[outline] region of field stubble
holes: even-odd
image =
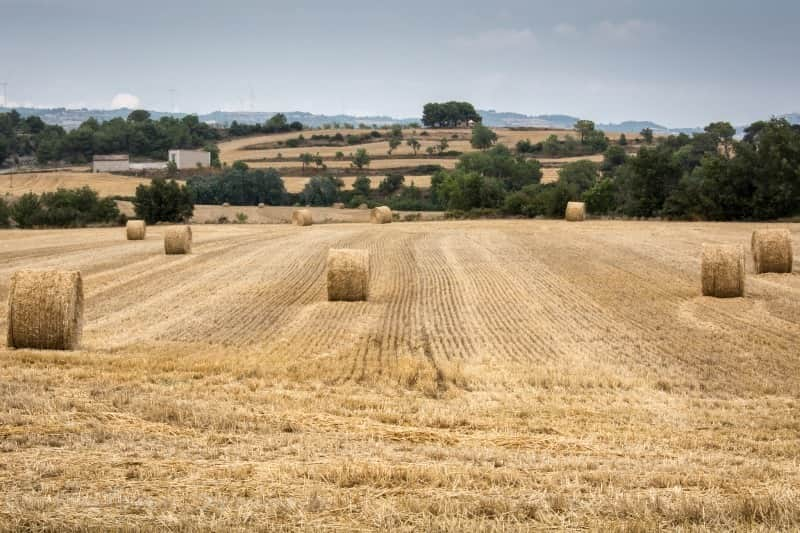
[[[87,320],[80,352],[0,350],[0,529],[157,528],[188,529],[265,528],[439,530],[561,528],[797,529],[800,525],[800,354],[800,275],[750,275],[746,298],[722,301],[699,296],[700,243],[747,243],[754,225],[627,222],[496,221],[371,225],[277,226],[196,226],[192,256],[163,256],[163,227],[149,227],[145,241],[125,241],[123,228],[0,233],[0,299],[7,296],[10,273],[22,268],[63,268],[83,271]],[[371,255],[370,299],[366,302],[327,302],[325,295],[325,261],[328,248],[365,248]],[[800,243],[800,226],[791,226],[794,240]]]

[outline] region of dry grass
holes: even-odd
[[[701,242],[748,244],[753,225],[638,222],[491,221],[374,225],[364,224],[316,225],[301,232],[291,226],[196,226],[192,256],[164,257],[162,226],[152,226],[145,241],[126,241],[119,228],[0,232],[0,298],[7,296],[10,273],[23,268],[80,270],[85,278],[86,324],[80,352],[0,350],[0,530],[191,529],[195,530],[270,529],[442,531],[501,530],[797,530],[800,526],[800,443],[800,275],[768,274],[750,278],[745,298],[719,300],[700,297]],[[372,255],[369,302],[327,302],[325,263],[329,248],[362,248]],[[800,225],[787,225],[797,240]]]
[[[59,188],[76,188],[88,186],[95,190],[102,196],[134,196],[137,185],[150,183],[150,179],[132,177],[101,173],[65,171],[37,173],[29,173],[0,176],[0,194],[9,194],[13,196],[18,196],[30,192],[38,194],[55,191]]]

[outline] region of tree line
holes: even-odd
[[[468,102],[449,101],[442,103],[428,103],[424,105],[423,110],[422,122],[424,126],[434,128],[452,128],[462,126],[466,126],[471,121],[479,123],[482,119],[472,104]]]

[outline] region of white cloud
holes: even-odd
[[[113,98],[111,102],[111,108],[114,109],[127,108],[134,109],[138,108],[140,104],[140,100],[137,96],[127,93],[117,93]]]
[[[537,45],[537,40],[535,34],[529,29],[508,29],[498,28],[483,31],[467,36],[458,37],[449,41],[455,46],[460,48],[482,50],[519,49],[525,48],[528,49]]]
[[[629,41],[637,38],[644,33],[654,31],[654,26],[650,23],[645,22],[639,19],[630,19],[618,22],[614,22],[607,20],[602,21],[595,26],[597,33],[603,38],[618,41]]]
[[[560,23],[553,28],[553,32],[558,35],[564,37],[571,37],[579,35],[579,31],[574,25],[566,23]]]

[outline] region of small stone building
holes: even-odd
[[[126,172],[130,170],[130,162],[129,155],[125,154],[114,154],[110,155],[97,155],[93,156],[92,166],[92,170],[94,173],[105,172]]]
[[[205,167],[210,167],[211,163],[211,156],[210,152],[199,150],[190,150],[179,149],[175,150],[170,150],[168,154],[168,160],[175,163],[178,169],[188,169],[197,168],[198,166]]]

